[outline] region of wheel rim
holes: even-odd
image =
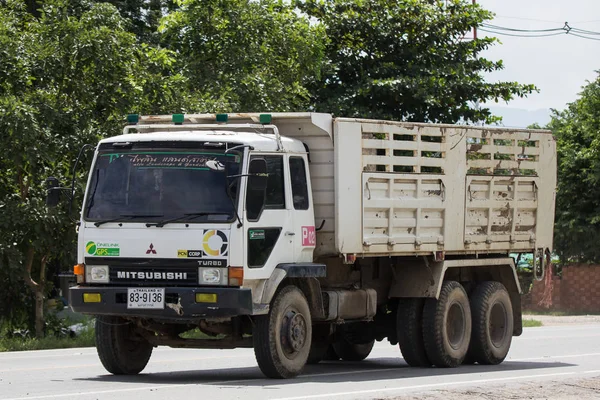
[[[465,313],[463,307],[458,303],[453,303],[449,308],[446,320],[446,331],[449,345],[455,350],[457,350],[460,348],[465,336]]]
[[[280,337],[282,348],[287,356],[293,355],[301,350],[305,346],[308,332],[305,318],[302,314],[294,310],[289,310],[283,315]]]
[[[502,346],[507,334],[507,323],[506,310],[503,304],[498,302],[493,305],[490,312],[489,323],[489,331],[490,339],[493,345],[498,348]]]

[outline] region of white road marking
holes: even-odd
[[[396,391],[419,389],[429,389],[438,387],[442,387],[464,385],[484,383],[497,382],[516,380],[523,380],[544,377],[551,377],[575,375],[594,374],[600,373],[600,370],[592,370],[594,371],[574,372],[569,372],[523,376],[499,378],[457,381],[407,386],[402,386],[396,387],[354,391],[331,393],[282,398],[274,399],[275,400],[298,400],[307,399],[330,398],[335,396],[356,395]]]

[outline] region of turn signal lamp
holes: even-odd
[[[173,114],[172,117],[172,122],[177,125],[179,125],[183,124],[184,120],[184,114]]]
[[[127,122],[130,124],[137,124],[139,121],[139,114],[128,114],[127,117]]]
[[[207,293],[196,293],[195,295],[195,299],[197,303],[216,303],[217,301],[217,294]]]
[[[73,272],[75,275],[82,276],[85,274],[85,264],[75,264],[73,268]]]
[[[228,122],[228,114],[216,114],[216,121],[221,123],[225,123]]]
[[[84,303],[100,303],[102,299],[101,298],[101,294],[99,293],[84,293],[83,295],[83,299]]]
[[[229,286],[237,286],[239,287],[243,285],[243,276],[244,274],[243,267],[229,267],[229,278],[228,280]]]
[[[260,114],[259,118],[259,122],[262,124],[270,124],[272,120],[272,115],[270,114]]]
[[[73,270],[74,275],[76,275],[76,279],[77,283],[84,283],[85,281],[85,264],[78,264],[74,265]]]

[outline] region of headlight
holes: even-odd
[[[87,265],[86,268],[86,282],[95,283],[109,283],[109,266],[91,266]]]
[[[199,267],[199,284],[208,285],[227,285],[228,279],[228,268],[211,268]]]

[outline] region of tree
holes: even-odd
[[[552,119],[547,128],[551,129],[557,138],[558,160],[558,183],[556,203],[555,246],[561,260],[577,262],[600,262],[600,189],[600,73],[598,78],[584,87],[579,99],[568,105],[567,109],[561,112],[554,110]]]
[[[50,261],[58,261],[72,265],[75,246],[75,232],[66,206],[49,213],[44,202],[45,195],[44,178],[53,175],[65,184],[70,181],[73,162],[82,144],[96,142],[100,137],[121,132],[124,114],[133,109],[143,112],[152,112],[157,107],[169,108],[184,101],[178,92],[172,89],[171,80],[182,81],[177,74],[169,71],[173,53],[137,44],[135,35],[127,31],[125,21],[113,6],[106,4],[84,4],[67,0],[46,0],[37,17],[28,12],[25,2],[20,0],[7,0],[7,6],[0,8],[0,211],[0,265],[14,281],[14,273],[19,273],[35,295],[35,330],[38,337],[44,334],[44,298],[48,290],[46,267]],[[87,153],[83,164],[91,159]],[[81,189],[76,198],[81,201]]]
[[[181,0],[179,9],[165,17],[161,26],[163,46],[174,51],[180,56],[178,68],[187,80],[193,111],[261,111],[272,110],[283,111],[304,110],[308,107],[310,95],[306,86],[318,79],[323,61],[323,32],[321,27],[312,26],[307,19],[298,15],[293,8],[280,1],[274,0]]]
[[[513,82],[488,83],[481,74],[504,68],[501,61],[493,62],[481,57],[480,53],[498,41],[492,38],[479,38],[475,40],[461,40],[465,33],[492,17],[491,13],[466,0],[309,0],[296,2],[298,7],[320,23],[326,30],[328,41],[326,52],[328,63],[326,71],[316,83],[310,87],[314,107],[317,111],[330,112],[340,116],[414,121],[492,123],[501,119],[493,116],[488,108],[477,108],[476,104],[491,100],[509,100],[516,96],[524,96],[535,90],[534,85],[523,85]]]

